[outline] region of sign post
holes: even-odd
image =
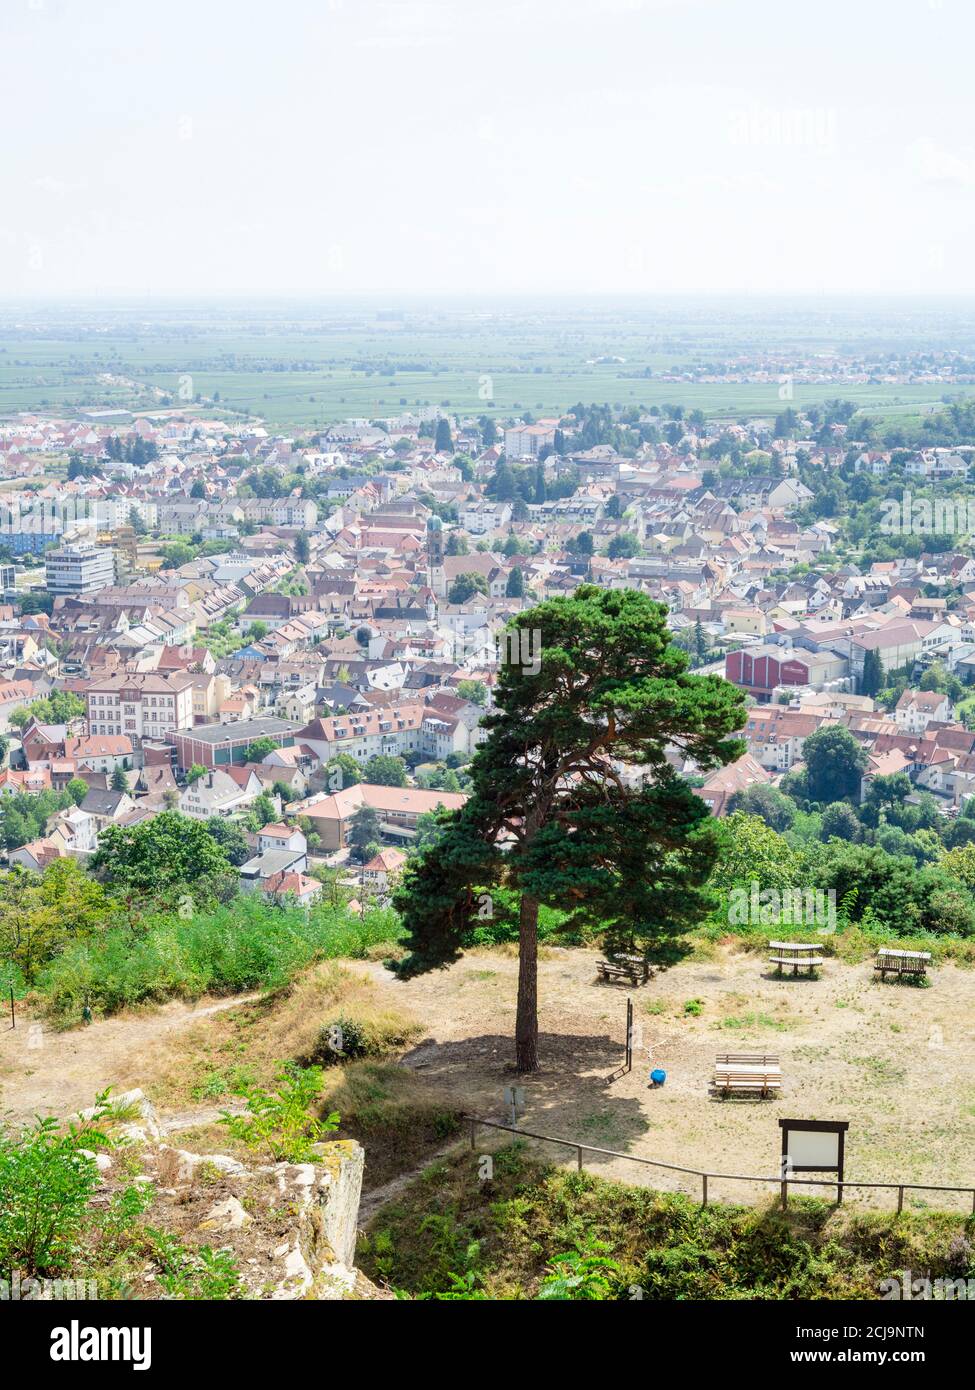
[[[780,1119],[779,1124],[782,1131],[781,1186],[782,1208],[787,1206],[789,1176],[799,1173],[826,1172],[837,1174],[837,1204],[841,1204],[843,1190],[845,1134],[849,1127],[849,1121],[810,1121],[795,1119]]]
[[[518,1110],[524,1110],[525,1104],[525,1093],[523,1088],[518,1086],[505,1086],[504,1091],[504,1104],[510,1107],[512,1128],[517,1128]]]

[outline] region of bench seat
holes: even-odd
[[[779,1055],[766,1053],[724,1053],[716,1056],[712,1089],[723,1096],[735,1092],[758,1094],[766,1097],[781,1089],[782,1077]]]
[[[771,1075],[763,1077],[757,1077],[753,1075],[740,1076],[732,1074],[728,1074],[715,1077],[712,1083],[713,1089],[723,1094],[727,1094],[733,1091],[743,1092],[758,1093],[765,1096],[781,1089],[782,1082],[780,1077]]]
[[[652,972],[647,962],[638,959],[628,960],[624,959],[610,960],[601,959],[597,963],[598,973],[605,979],[626,979],[635,985],[644,983],[651,978]]]
[[[891,949],[878,951],[874,966],[875,970],[880,971],[883,980],[888,972],[899,975],[924,976],[931,959],[930,952],[907,952]]]

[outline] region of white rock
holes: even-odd
[[[163,1145],[159,1149],[159,1172],[162,1181],[169,1185],[193,1182],[198,1169],[205,1164],[228,1176],[238,1177],[247,1175],[247,1169],[236,1160],[226,1155],[201,1155]]]
[[[109,1154],[82,1149],[78,1152],[97,1163],[96,1164],[100,1173],[105,1173],[110,1169],[112,1161]]]
[[[251,1224],[253,1220],[236,1197],[231,1196],[222,1202],[213,1205],[198,1229],[217,1229],[226,1231],[237,1230],[246,1225]]]
[[[137,1107],[140,1120],[122,1125],[119,1132],[126,1137],[143,1142],[148,1138],[159,1138],[161,1130],[155,1109],[145,1096],[141,1089],[137,1088],[108,1098],[109,1104],[116,1108]],[[79,1112],[79,1117],[84,1120],[95,1118],[97,1107],[93,1106]]]

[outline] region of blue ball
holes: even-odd
[[[666,1072],[661,1069],[655,1069],[651,1072],[650,1077],[651,1081],[656,1085],[662,1085],[666,1079]]]

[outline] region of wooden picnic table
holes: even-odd
[[[772,953],[769,958],[770,962],[777,965],[777,973],[781,975],[783,965],[792,965],[793,973],[796,976],[801,968],[807,968],[811,971],[824,963],[820,945],[816,943],[804,943],[769,941],[769,948]]]
[[[905,975],[921,978],[925,977],[928,964],[932,960],[931,953],[879,947],[874,968],[880,971],[882,982],[886,979],[888,971],[899,976]]]

